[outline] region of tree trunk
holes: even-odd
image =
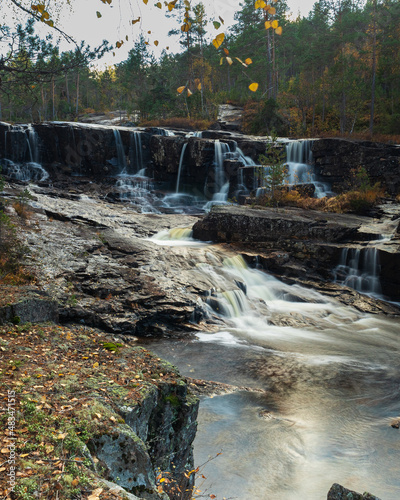
[[[79,79],[80,75],[78,71],[77,75],[76,92],[76,104],[75,115],[78,116],[79,104]]]
[[[373,0],[373,29],[372,52],[372,72],[371,95],[370,119],[369,127],[369,131],[371,135],[373,134],[374,116],[375,97],[376,75],[376,0]]]

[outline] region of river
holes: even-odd
[[[195,341],[151,341],[151,349],[178,366],[183,375],[263,390],[259,391],[244,390],[228,394],[202,398],[195,449],[196,464],[200,465],[213,458],[201,471],[205,478],[198,478],[199,494],[215,494],[219,498],[274,500],[323,499],[334,481],[360,492],[367,490],[385,500],[398,500],[400,492],[400,480],[397,471],[397,460],[400,449],[399,431],[390,426],[391,419],[400,414],[400,393],[399,321],[362,313],[326,298],[314,291],[284,284],[260,270],[247,268],[242,260],[214,256],[213,265],[205,265],[201,271],[214,278],[214,312],[221,323],[216,332],[199,333]],[[244,292],[229,293],[229,282],[240,282]]]

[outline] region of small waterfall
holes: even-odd
[[[363,249],[355,248],[343,248],[339,264],[334,270],[334,281],[349,287],[361,293],[368,294],[376,296],[382,293],[379,276],[379,253],[377,247],[368,247]]]
[[[35,163],[39,163],[39,152],[38,137],[37,133],[33,127],[31,126],[33,125],[28,125],[28,143],[30,154],[30,161]]]
[[[30,182],[28,181],[38,182],[42,182],[48,179],[49,175],[47,172],[40,164],[32,162],[20,163],[13,162],[12,160],[4,159],[3,162],[3,173],[12,179],[24,182]]]
[[[312,161],[312,154],[311,149],[312,141],[304,140],[299,141],[294,141],[287,143],[286,148],[288,171],[288,180],[289,184],[309,183],[312,182],[311,176],[312,174],[312,169],[310,165]]]
[[[313,183],[315,187],[314,197],[321,198],[331,194],[330,188],[329,184],[317,181],[312,164],[313,158],[311,149],[313,142],[312,140],[298,140],[296,141],[291,141],[286,144],[286,149],[288,172],[288,183],[292,185],[304,183]]]
[[[120,201],[130,203],[141,208],[142,213],[159,213],[154,207],[151,192],[153,188],[153,185],[150,179],[146,177],[137,175],[127,175],[122,174],[117,181],[116,184],[119,194]]]
[[[181,154],[180,157],[178,170],[176,186],[176,193],[179,193],[179,188],[181,173],[182,171],[183,161],[185,153],[188,143],[185,143],[182,148]]]
[[[125,155],[124,148],[119,130],[114,128],[113,130],[115,141],[117,153],[117,161],[118,166],[121,170],[121,174],[126,173],[127,167],[126,159]]]
[[[38,137],[36,132],[32,126],[20,125],[9,125],[5,133],[5,145],[4,158],[2,162],[3,169],[3,173],[12,179],[24,182],[32,181],[37,182],[45,181],[49,176],[47,172],[39,163],[39,156]]]
[[[136,174],[144,168],[143,161],[141,134],[139,131],[132,131],[130,134],[130,145],[129,152],[130,166],[134,168],[130,171],[132,171]]]
[[[230,152],[229,144],[225,143],[222,143],[217,139],[214,144],[214,165],[215,193],[218,193],[223,187],[225,183],[225,175],[224,171],[223,164],[225,158],[225,154]]]

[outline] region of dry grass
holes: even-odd
[[[208,120],[200,119],[192,119],[184,117],[173,117],[173,118],[154,120],[145,120],[141,121],[139,125],[145,127],[166,127],[189,130],[206,130],[210,127],[213,122]]]
[[[268,206],[291,206],[309,210],[314,210],[338,213],[351,213],[364,214],[380,201],[384,194],[384,190],[377,185],[365,190],[352,190],[334,197],[315,198],[303,196],[296,190],[286,191],[284,190],[275,192],[273,200],[270,195],[266,194],[261,198],[257,200],[257,204]],[[400,202],[400,195],[397,197]]]

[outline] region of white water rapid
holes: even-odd
[[[189,259],[195,263],[194,251],[198,251],[196,267],[198,274],[211,283],[209,294],[203,298],[203,306],[208,315],[208,328],[198,333],[195,341],[155,341],[150,344],[151,349],[178,366],[183,374],[198,379],[212,380],[248,388],[214,397],[202,397],[197,438],[195,442],[195,460],[198,465],[223,452],[203,468],[197,483],[203,495],[244,500],[322,500],[334,482],[339,482],[348,488],[363,492],[367,490],[385,500],[398,500],[400,488],[397,462],[400,448],[400,433],[390,426],[391,419],[400,415],[400,320],[365,314],[322,295],[314,290],[286,284],[258,269],[249,268],[241,256],[221,253],[220,249],[204,246],[191,250]],[[191,235],[182,227],[176,232],[170,231],[162,236],[175,241],[174,252],[179,251],[179,242],[186,244]],[[160,235],[154,237],[160,245]]]

